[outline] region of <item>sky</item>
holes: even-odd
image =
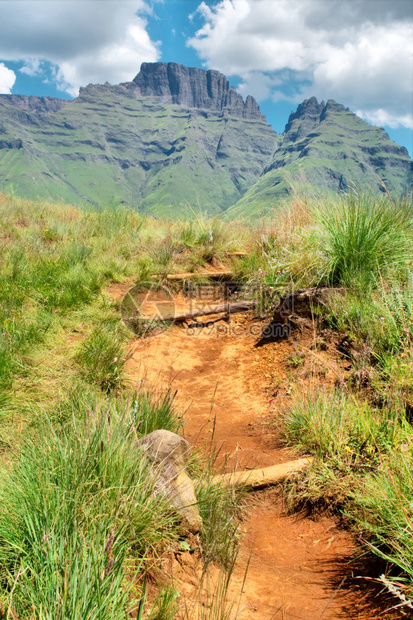
[[[315,95],[319,101],[333,99],[346,106],[368,122],[385,128],[393,140],[406,147],[413,157],[413,0],[23,0],[0,0],[0,93],[75,98],[80,86],[108,81],[112,84],[133,80],[142,62],[176,62],[201,68],[220,70],[244,97],[253,95],[276,132],[282,132],[290,114],[305,99]]]

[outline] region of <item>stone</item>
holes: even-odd
[[[191,449],[190,444],[183,438],[173,432],[162,429],[153,432],[145,436],[138,441],[138,446],[142,448],[143,453],[150,463],[151,469],[156,479],[156,488],[167,500],[182,518],[182,524],[188,532],[195,533],[203,529],[203,525],[195,492],[194,484],[187,472],[186,465]]]

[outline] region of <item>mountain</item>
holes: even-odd
[[[395,195],[402,195],[412,190],[412,162],[406,149],[391,141],[383,129],[369,125],[348,109],[332,100],[319,102],[313,97],[299,105],[297,111],[291,114],[271,163],[266,168],[257,183],[252,186],[239,202],[228,211],[231,215],[259,212],[275,204],[276,200],[285,195],[294,187],[302,192],[321,190],[337,193],[359,187],[369,188],[373,191],[388,191]]]
[[[72,101],[53,98],[0,95],[0,191],[13,191],[22,196],[104,206],[120,203],[157,215],[177,216],[190,207],[203,209],[211,214],[222,212],[248,214],[272,205],[298,183],[337,192],[356,183],[383,192],[382,180],[393,194],[411,189],[411,161],[405,149],[391,142],[384,130],[370,126],[344,107],[332,101],[318,103],[315,97],[305,101],[290,118],[283,134],[277,135],[268,123],[252,97],[241,98],[222,73],[186,67],[175,63],[143,63],[140,71],[133,81],[117,85],[91,85],[80,89],[79,97]]]

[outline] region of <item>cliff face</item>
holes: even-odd
[[[244,103],[243,99],[230,85],[226,77],[218,71],[212,70],[207,71],[200,69],[188,67],[175,63],[143,63],[140,71],[129,87],[137,96],[160,97],[163,103],[170,103],[192,108],[200,108],[218,111],[224,111],[233,116],[251,119],[265,120],[254,98],[249,95]]]
[[[13,96],[0,96],[0,187],[7,189],[9,185],[22,196],[65,200],[75,204],[89,203],[98,205],[124,203],[149,212],[166,215],[177,214],[192,207],[199,207],[211,213],[221,212],[237,201],[258,178],[272,157],[277,134],[266,122],[254,100],[250,97],[244,102],[219,72],[197,70],[174,64],[157,63],[144,66],[134,82],[117,85],[90,85],[81,89],[78,99],[69,101]]]

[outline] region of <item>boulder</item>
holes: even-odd
[[[162,494],[181,517],[183,525],[188,532],[195,533],[201,530],[203,526],[195,493],[194,484],[186,470],[186,465],[191,447],[187,441],[175,433],[165,430],[156,430],[140,439],[138,443],[149,462],[153,473],[156,478],[156,488]]]

